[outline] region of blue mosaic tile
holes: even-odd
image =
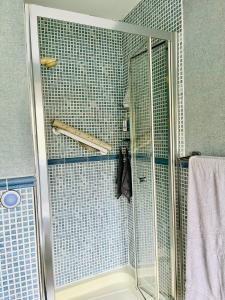
[[[45,123],[48,157],[48,159],[52,159],[68,157],[90,156],[90,153],[77,143],[63,136],[56,136],[52,133],[51,124],[52,120],[58,119],[78,129],[91,134],[111,144],[113,148],[110,154],[117,154],[118,150],[122,143],[124,135],[122,129],[123,111],[122,103],[124,95],[123,72],[122,34],[118,32],[84,26],[78,24],[43,18],[39,18],[39,30],[40,52],[41,57],[49,56],[57,58],[58,64],[56,67],[50,70],[42,66],[42,82],[44,101]],[[99,155],[99,152],[93,152],[93,155]]]
[[[33,188],[23,188],[18,190],[21,196],[21,203],[16,208],[8,209],[0,206],[0,268],[0,299],[9,300],[40,300],[37,252],[35,217],[35,212],[33,194]],[[11,181],[15,183],[15,179]],[[1,191],[0,195],[5,191]]]
[[[116,199],[115,182],[117,163],[115,159],[126,135],[122,130],[122,124],[124,113],[122,104],[124,95],[122,39],[122,34],[108,30],[100,29],[49,19],[39,18],[39,29],[40,55],[56,57],[59,63],[56,68],[49,70],[42,66],[42,79],[44,102],[44,108],[50,190],[53,226],[54,268],[56,286],[59,287],[128,264],[128,224],[127,201],[123,199]],[[109,156],[100,156],[98,152],[89,152],[77,143],[63,136],[54,136],[51,129],[51,122],[55,118],[86,132],[90,133],[112,145],[112,150]]]
[[[112,161],[104,162],[92,162],[49,166],[50,191],[52,211],[54,250],[54,268],[56,285],[61,286],[88,277],[120,267],[128,263],[128,237],[126,233],[128,226],[128,205],[125,199],[116,200],[115,193],[116,161]]]

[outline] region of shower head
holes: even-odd
[[[41,65],[48,67],[46,68],[51,68],[56,66],[58,63],[58,62],[56,58],[47,57],[43,57],[42,59],[41,57],[40,63],[41,61]]]

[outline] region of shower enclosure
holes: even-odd
[[[159,31],[122,22],[113,21],[60,10],[30,5],[26,7],[27,19],[27,32],[29,69],[31,81],[30,89],[32,101],[32,110],[37,174],[37,202],[40,248],[40,264],[43,299],[54,300],[55,289],[113,270],[118,267],[126,265],[135,270],[136,286],[145,300],[147,295],[153,299],[176,299],[176,280],[175,179],[175,127],[176,83],[176,33]],[[111,143],[112,151],[108,155],[103,156],[82,147],[67,137],[54,135],[51,125],[54,119],[59,119],[70,125]],[[133,194],[131,203],[127,203],[126,198],[115,199],[115,173],[119,148],[129,145],[131,154]],[[40,65],[40,59],[45,57],[57,59],[57,63],[51,69]],[[125,115],[129,115],[130,123],[130,132],[123,132],[121,124]],[[123,106],[125,95],[129,98],[129,109]]]

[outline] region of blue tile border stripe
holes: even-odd
[[[57,159],[50,159],[48,160],[48,164],[49,166],[61,164],[77,163],[86,162],[95,162],[99,161],[116,160],[118,159],[118,155],[103,155],[99,156],[77,157]],[[34,187],[36,183],[36,180],[34,176],[30,176],[26,177],[15,178],[5,179],[0,179],[0,190],[11,189],[17,189],[21,188]],[[155,163],[158,165],[162,165],[167,166],[168,164],[168,159],[164,158],[155,158]],[[136,159],[144,160],[149,160],[149,156],[148,156],[144,154],[138,154]],[[180,162],[178,166],[182,168],[188,168],[188,161],[182,161],[184,162]]]
[[[73,163],[90,162],[103,161],[110,160],[114,160],[118,159],[118,155],[104,155],[100,156],[96,156],[80,157],[65,158],[55,159],[49,159],[48,161],[48,165],[68,164]]]
[[[52,159],[48,160],[48,164],[49,166],[61,164],[79,163],[86,162],[94,162],[112,160],[116,160],[118,159],[118,155],[103,155],[99,156],[77,157],[57,159]],[[26,177],[15,178],[5,179],[0,179],[0,190],[11,189],[17,189],[21,188],[34,187],[36,183],[36,180],[34,176],[30,176]],[[157,165],[161,165],[168,166],[168,159],[164,158],[155,158],[155,162]],[[136,158],[145,161],[149,160],[149,156],[148,156],[144,154],[138,154]],[[181,168],[188,168],[188,161],[184,161],[177,164]]]
[[[65,164],[73,163],[90,162],[104,161],[111,160],[116,160],[118,159],[118,155],[102,155],[100,156],[76,157],[69,158],[55,159],[49,159],[48,161],[48,165],[50,166],[52,165]],[[34,176],[30,176],[26,177],[15,178],[5,179],[0,179],[0,190],[11,189],[17,189],[21,188],[34,187],[36,183],[36,180]],[[155,163],[158,165],[163,165],[167,166],[168,164],[168,159],[164,158],[155,158]],[[137,158],[144,161],[145,160],[149,160],[149,156],[148,156],[144,154],[139,154],[138,153]],[[178,166],[182,168],[188,168],[188,161],[182,161],[184,162],[180,162]]]
[[[86,162],[95,162],[99,161],[116,160],[118,159],[118,155],[100,155],[102,156],[97,156],[79,157],[66,158],[54,159],[50,159],[48,160],[48,164],[49,166],[61,164],[79,163]],[[159,165],[168,165],[168,159],[164,158],[155,158],[155,163]],[[138,154],[137,157],[137,159],[144,160],[149,160],[150,157],[144,154]]]
[[[160,165],[164,165],[168,166],[168,159],[164,158],[155,158],[155,164]]]
[[[180,161],[178,164],[179,167],[182,168],[188,168],[189,164],[189,160],[185,161]]]
[[[23,188],[34,187],[36,183],[36,180],[34,176],[30,176],[26,177],[14,178],[4,179],[0,179],[0,190],[4,190],[8,188],[9,189],[18,189]]]

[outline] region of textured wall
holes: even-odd
[[[17,1],[1,1],[0,6],[0,58],[1,71],[0,74],[0,121],[1,119],[0,136],[1,141],[0,150],[0,178],[25,176],[34,174],[34,164],[30,114],[28,92],[26,62],[25,39],[24,16],[23,0]]]
[[[225,54],[224,47],[225,25],[225,4],[224,0],[203,0],[199,1],[191,0],[184,0],[184,67],[185,109],[186,153],[194,150],[198,150],[207,155],[225,155],[225,137],[224,133],[225,123],[225,84]]]

